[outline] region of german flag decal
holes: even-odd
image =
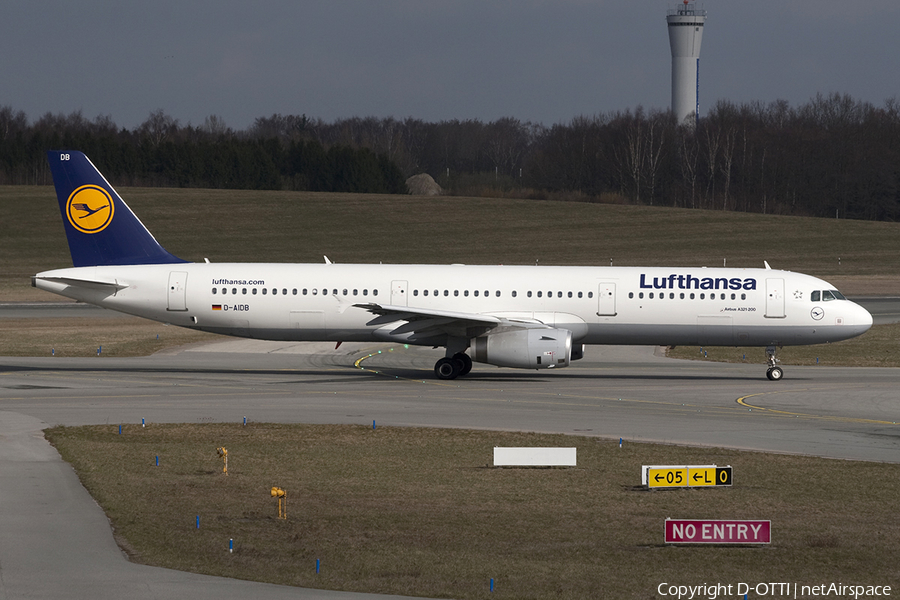
[[[213,304],[212,306],[212,310],[214,311],[218,311],[222,310],[222,305],[217,304]]]

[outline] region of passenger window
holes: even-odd
[[[537,297],[540,298],[542,297],[542,291],[538,291],[537,293]]]
[[[428,290],[426,289],[424,290],[423,291],[423,296],[428,296]]]
[[[454,297],[458,297],[459,296],[459,292],[458,290],[454,290]]]
[[[348,291],[347,289],[343,289],[343,296],[347,296],[348,295]]]
[[[639,299],[643,299],[644,295],[643,291],[642,293],[641,291],[639,294]]]
[[[448,290],[444,290],[444,295],[445,297],[449,296],[449,292]]]
[[[464,290],[464,294],[463,292],[464,297],[468,297],[469,293],[469,291],[468,290]]]
[[[288,289],[284,288],[282,290],[282,295],[287,295],[287,290]]]
[[[292,295],[295,295],[295,297],[298,293],[298,291],[295,287],[292,291]]]
[[[588,292],[588,298],[593,298],[593,292]]]
[[[736,299],[736,294],[732,293],[731,295],[731,299],[734,300]]]
[[[219,292],[218,291],[217,288],[212,288],[212,294],[215,295]]]
[[[628,294],[629,299],[632,299],[634,296],[633,292],[629,292],[629,296]]]
[[[511,293],[511,294],[514,299],[517,295],[517,293],[514,289]]]
[[[222,288],[222,290],[221,290],[223,295],[227,294],[227,288]]]
[[[705,294],[703,293],[701,293],[699,299],[704,300],[705,298]]]
[[[242,294],[245,295],[247,294],[247,288],[243,288],[242,290]]]
[[[263,288],[262,290],[262,294],[265,295],[267,295],[267,288]]]
[[[531,291],[527,291],[527,294],[526,294],[528,298],[531,298],[532,297],[532,293]]]
[[[819,302],[821,299],[821,291],[817,290],[812,292],[810,296],[810,300],[813,302]]]
[[[501,296],[501,293],[498,289],[495,293],[496,298]]]
[[[693,293],[690,293],[690,299],[695,299],[695,293],[691,292]]]
[[[378,291],[377,289],[373,289],[373,296],[377,296],[378,295]]]
[[[670,299],[674,299],[675,296],[674,292],[670,292],[669,297]]]
[[[418,296],[418,291],[419,290],[415,289],[413,291],[413,296]]]
[[[557,294],[558,299],[559,298],[562,298],[563,296],[562,290],[561,292],[560,290]]]
[[[302,293],[304,296],[308,294],[308,290],[307,288],[303,288]]]
[[[478,297],[479,296],[479,292],[478,290],[474,290],[473,293],[474,297]]]
[[[654,298],[654,294],[655,293],[651,292],[648,295],[649,300]]]
[[[741,300],[746,300],[746,293],[742,293],[741,296]]]
[[[582,298],[583,296],[583,292],[578,291],[577,296],[578,298]]]
[[[684,299],[685,298],[685,294],[683,293],[684,292],[680,293],[680,299]]]
[[[357,296],[358,294],[358,289],[353,289],[353,296]]]
[[[368,294],[368,289],[363,289],[363,296],[367,296]]]

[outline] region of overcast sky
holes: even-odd
[[[330,120],[351,116],[414,117],[429,121],[475,118],[488,121],[507,116],[549,125],[585,115],[635,108],[670,108],[670,57],[665,16],[677,2],[662,0],[280,0],[234,1],[9,0],[0,6],[0,105],[24,111],[33,122],[43,114],[81,110],[86,118],[108,115],[120,126],[134,128],[158,108],[185,124],[202,124],[207,115],[219,115],[231,128],[244,129],[259,115],[300,114]],[[702,42],[700,78],[701,114],[721,98],[737,102],[786,100],[796,107],[819,93],[841,92],[881,106],[887,98],[900,97],[900,0],[704,0],[696,5],[709,11]]]

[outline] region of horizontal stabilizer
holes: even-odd
[[[126,284],[121,284],[115,281],[88,279],[67,277],[35,276],[32,280],[38,280],[58,283],[77,287],[110,290],[115,292],[130,287]]]

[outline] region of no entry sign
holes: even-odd
[[[705,520],[667,519],[665,523],[665,543],[722,544],[768,544],[771,540],[771,522],[767,520]]]

